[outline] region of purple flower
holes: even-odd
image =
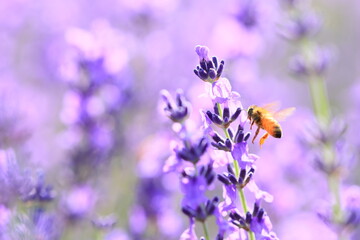
[[[199,175],[192,175],[194,174],[191,169],[186,169],[183,173],[183,176],[181,180],[181,190],[184,196],[182,202],[182,207],[188,207],[192,209],[196,209],[199,206],[207,201],[207,198],[205,194],[209,187],[209,186],[213,181],[215,176],[212,172],[212,166],[208,165]],[[193,173],[186,173],[187,170]]]
[[[0,182],[1,186],[0,193],[0,203],[8,205],[9,204],[15,203],[17,199],[24,199],[29,196],[34,188],[34,183],[33,185],[28,172],[25,171],[20,168],[17,162],[14,151],[12,149],[0,150]]]
[[[250,180],[247,185],[249,190],[255,195],[256,203],[259,204],[261,200],[263,200],[269,203],[273,201],[273,196],[267,192],[260,190],[256,184],[254,180]]]
[[[205,46],[197,45],[195,48],[195,50],[197,54],[199,57],[200,62],[203,61],[210,61],[210,59],[208,55],[209,53],[209,48]]]
[[[181,235],[179,240],[196,240],[198,239],[196,235],[195,228],[195,222],[194,218],[189,218],[190,221],[189,228],[184,231]]]
[[[190,113],[190,109],[191,105],[189,103],[185,98],[184,94],[182,90],[177,90],[176,98],[175,102],[173,99],[170,94],[167,90],[162,90],[161,92],[161,96],[164,103],[164,111],[168,118],[169,117],[172,121],[177,122],[183,122],[188,117]]]
[[[250,154],[248,151],[248,145],[246,141],[242,141],[235,144],[231,153],[234,159],[234,160],[238,161],[240,168],[252,167],[255,161],[259,158],[258,156],[254,154]]]
[[[218,230],[217,239],[224,239],[225,234],[231,233],[235,231],[236,231],[235,227],[231,225],[229,221],[225,220],[222,214],[221,214],[222,212],[219,207],[216,207],[214,213],[214,215],[216,219],[216,223],[218,227]]]
[[[319,18],[314,14],[310,13],[306,13],[306,14],[297,17],[285,25],[285,29],[283,35],[287,38],[293,40],[300,40],[304,38],[310,37],[316,34],[319,30],[322,24]]]
[[[224,61],[221,61],[219,65],[218,61],[216,57],[214,57],[210,60],[209,55],[208,57],[209,50],[206,46],[202,46],[198,45],[195,50],[199,57],[200,62],[200,66],[199,67],[198,65],[196,69],[194,69],[194,73],[203,81],[212,83],[218,80],[222,74],[224,65]]]
[[[220,212],[224,212],[225,213],[229,212],[229,211],[237,208],[236,204],[239,201],[236,186],[235,184],[231,184],[227,185],[223,185],[223,195],[224,201],[219,204],[219,208]]]
[[[359,227],[360,223],[360,187],[355,185],[345,188],[343,191],[342,198],[343,196],[343,206],[346,215],[344,221],[344,227],[352,228],[356,229],[355,228]]]
[[[224,184],[223,187],[223,196],[224,200],[219,206],[221,210],[221,212],[226,213],[237,208],[236,203],[241,200],[239,199],[238,198],[238,190],[244,188],[250,183],[255,170],[252,167],[247,173],[246,168],[240,169],[240,173],[238,178],[236,178],[232,168],[229,164],[228,167],[228,172],[226,172],[222,174],[218,174],[218,180],[222,182]]]
[[[256,239],[265,240],[278,240],[278,239],[275,233],[271,231],[272,227],[272,225],[270,219],[266,213],[263,209],[260,209],[258,213],[254,216],[250,224],[250,230],[254,232]]]
[[[209,97],[213,102],[214,105],[216,103],[225,104],[225,106],[228,106],[230,101],[232,101],[235,103],[239,103],[238,107],[242,108],[242,107],[239,100],[240,96],[240,94],[236,92],[232,91],[232,88],[230,83],[228,79],[226,78],[220,78],[215,82],[210,85],[206,84],[206,91]]]
[[[183,164],[183,163],[182,159],[178,156],[177,152],[179,152],[181,147],[179,143],[175,141],[171,141],[170,144],[171,149],[172,153],[167,159],[163,167],[163,170],[165,173],[170,172],[175,172],[173,171],[181,172]]]

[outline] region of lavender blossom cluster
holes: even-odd
[[[255,172],[258,156],[250,153],[247,142],[250,136],[250,132],[245,132],[247,117],[240,101],[240,94],[232,89],[230,81],[221,75],[224,68],[224,61],[218,62],[217,57],[209,58],[209,49],[205,46],[196,46],[196,52],[199,57],[199,64],[194,71],[196,75],[206,83],[206,91],[202,100],[212,101],[213,110],[201,110],[202,118],[202,124],[201,131],[197,130],[193,132],[187,128],[187,119],[190,114],[191,105],[187,100],[182,90],[178,90],[174,99],[167,90],[163,90],[162,95],[165,113],[174,123],[173,127],[178,137],[178,141],[174,143],[173,154],[164,165],[164,172],[176,171],[180,176],[180,184],[183,197],[181,204],[183,213],[189,218],[189,228],[184,231],[179,239],[186,240],[193,240],[198,239],[195,230],[196,223],[203,226],[202,238],[207,239],[278,239],[276,235],[272,230],[272,226],[269,216],[261,205],[262,201],[270,202],[274,199],[270,194],[259,189],[255,182]],[[216,237],[210,237],[206,223],[211,216],[215,217],[218,230]],[[214,190],[215,185],[222,185],[223,191],[223,197],[214,196],[209,198],[206,193]],[[248,205],[249,197],[245,197],[245,189],[252,193],[252,209]]]

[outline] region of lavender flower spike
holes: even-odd
[[[224,61],[221,61],[219,65],[218,60],[215,56],[211,60],[208,55],[209,51],[209,50],[206,46],[202,46],[198,45],[195,49],[196,52],[199,57],[200,62],[200,66],[197,66],[195,70],[194,68],[194,73],[203,81],[212,83],[218,80],[220,77],[223,71],[224,65]]]
[[[190,112],[190,105],[185,98],[185,97],[182,90],[180,88],[177,92],[175,101],[167,90],[162,90],[161,92],[161,96],[165,106],[164,109],[165,113],[172,121],[177,122],[183,122],[188,116]]]

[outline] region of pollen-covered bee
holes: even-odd
[[[259,129],[263,129],[267,132],[262,136],[259,142],[261,147],[265,141],[268,137],[270,135],[276,138],[282,138],[282,130],[280,125],[278,121],[284,120],[285,118],[293,113],[295,109],[294,107],[281,110],[281,111],[276,112],[271,109],[277,108],[278,103],[273,103],[260,107],[253,105],[248,108],[248,118],[251,124],[250,130],[255,123],[258,127],[252,140],[252,144],[261,130]]]

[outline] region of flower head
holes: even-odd
[[[182,90],[178,89],[176,94],[176,98],[175,102],[167,90],[162,90],[161,93],[162,98],[165,108],[164,106],[164,111],[167,116],[168,117],[174,122],[182,122],[189,116],[190,112],[190,104],[186,99]]]
[[[194,68],[194,73],[203,81],[212,83],[218,80],[222,74],[224,65],[224,61],[221,61],[219,65],[218,61],[216,57],[214,57],[210,60],[209,55],[208,57],[209,50],[206,46],[202,46],[198,45],[199,46],[196,46],[195,50],[199,57],[200,62],[200,66],[197,66],[195,70]]]
[[[212,163],[211,163],[206,166],[202,166],[199,171],[199,175],[194,175],[193,169],[185,169],[183,172],[181,182],[181,190],[184,196],[182,203],[182,207],[189,207],[192,209],[196,209],[199,205],[204,204],[207,200],[205,193],[213,181],[215,177],[215,173],[213,172]]]

